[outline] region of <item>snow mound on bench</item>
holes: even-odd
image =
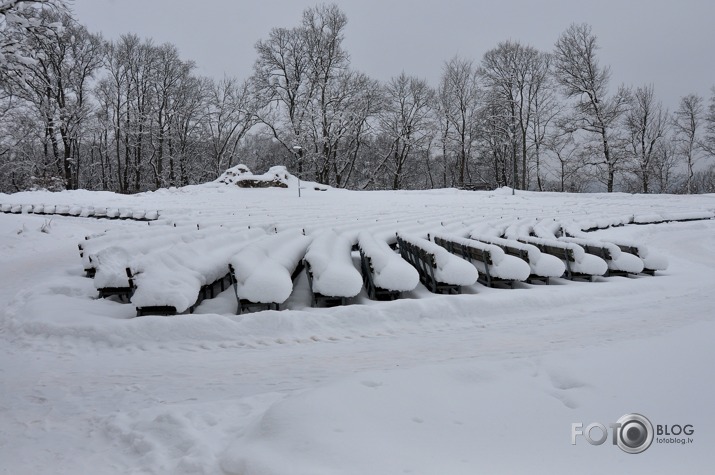
[[[639,242],[632,241],[619,238],[617,241],[610,241],[619,246],[629,247],[635,249],[639,258],[643,261],[644,269],[653,270],[665,270],[669,267],[669,262],[666,256],[655,253],[645,245]]]
[[[339,235],[333,230],[320,232],[311,243],[305,256],[305,261],[309,264],[313,279],[313,291],[328,297],[344,297],[348,298],[356,296],[362,290],[362,277],[359,271],[354,267],[351,256],[352,244],[345,236]]]
[[[403,259],[390,248],[386,241],[378,239],[368,232],[363,231],[358,234],[358,245],[365,255],[370,258],[371,263],[374,275],[374,282],[376,286],[386,290],[403,291],[409,291],[415,289],[419,282],[419,276],[415,268]]]
[[[509,247],[523,251],[528,254],[528,264],[531,270],[531,274],[543,277],[559,277],[563,275],[565,271],[565,264],[557,257],[541,252],[535,245],[519,242],[519,241],[475,234],[473,231],[470,235],[472,239],[483,242],[501,246]]]
[[[553,239],[548,239],[532,237],[522,238],[524,242],[540,245],[550,246],[565,249],[571,249],[574,257],[574,262],[569,263],[572,272],[586,275],[597,276],[603,276],[608,270],[608,264],[604,260],[597,256],[586,253],[584,249],[579,245],[575,243],[562,241]]]
[[[598,247],[607,249],[610,255],[611,259],[606,261],[607,265],[610,270],[619,271],[636,274],[642,272],[644,268],[644,263],[640,258],[632,254],[623,252],[617,245],[604,241],[591,239],[567,237],[562,237],[560,240],[584,246]]]
[[[430,241],[413,235],[400,233],[399,238],[435,256],[436,267],[434,270],[435,279],[439,282],[451,285],[472,285],[478,280],[478,271],[471,263],[450,253],[445,249]]]
[[[237,254],[231,258],[230,263],[234,269],[234,276],[236,280],[236,291],[238,298],[243,299],[256,303],[273,303],[282,304],[291,294],[293,289],[292,274],[303,257],[311,239],[296,232],[283,232],[268,237],[257,243],[247,245]]]
[[[213,283],[228,273],[228,263],[231,257],[247,244],[265,233],[262,229],[252,229],[238,234],[233,232],[223,232],[212,238],[201,239],[190,243],[180,243],[164,251],[150,254],[132,265],[132,271],[137,288],[132,298],[132,302],[137,308],[157,306],[174,306],[177,313],[182,313],[195,303],[202,286]]]
[[[483,252],[488,252],[492,263],[489,267],[489,275],[495,278],[509,280],[523,281],[527,279],[531,272],[528,264],[517,257],[506,254],[503,249],[495,245],[467,238],[460,237],[452,234],[443,234],[435,236],[455,243],[480,250]],[[486,273],[486,267],[484,263],[479,261],[472,262],[480,273]]]

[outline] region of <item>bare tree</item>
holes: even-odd
[[[629,148],[632,155],[634,172],[640,182],[642,192],[647,194],[650,190],[649,185],[658,144],[665,138],[668,121],[668,113],[663,111],[662,104],[655,99],[654,89],[652,84],[636,88],[631,97],[630,108],[626,114],[625,123],[629,139]]]
[[[659,141],[655,148],[652,164],[654,175],[658,188],[657,193],[668,193],[672,191],[672,187],[678,164],[677,145],[674,140],[668,140],[672,137],[672,133],[664,139]]]
[[[540,53],[539,66],[534,74],[533,89],[532,114],[530,138],[538,190],[543,192],[544,186],[542,167],[542,152],[547,148],[547,143],[551,135],[555,133],[553,124],[562,116],[563,106],[558,99],[556,91],[552,68],[552,55],[545,53]]]
[[[472,62],[455,56],[445,64],[439,89],[437,94],[439,102],[439,119],[441,123],[444,159],[447,160],[448,153],[453,153],[456,158],[456,180],[458,185],[463,185],[469,177],[469,167],[478,135],[480,116],[479,112],[480,100],[480,91],[477,71]],[[445,162],[444,176],[445,186],[447,186],[447,165]]]
[[[569,127],[557,127],[553,134],[549,135],[544,144],[545,147],[556,160],[556,174],[558,182],[558,191],[562,192],[571,191],[580,191],[577,179],[584,166],[583,156],[580,145],[576,139],[577,132],[570,129]]]
[[[207,118],[204,114],[204,106],[207,100],[210,88],[207,81],[192,75],[183,78],[178,87],[175,100],[176,104],[174,115],[171,124],[171,138],[175,142],[174,153],[177,157],[178,169],[175,173],[175,180],[178,182],[171,185],[187,185],[200,178],[205,171],[202,161],[195,159],[205,153],[201,145],[207,140],[203,125]]]
[[[149,162],[153,173],[156,188],[176,183],[175,144],[173,140],[173,132],[176,126],[177,114],[182,105],[179,100],[187,96],[180,96],[180,88],[188,82],[195,85],[194,81],[190,81],[191,73],[195,66],[193,62],[186,62],[181,60],[177,49],[174,45],[166,44],[156,47],[156,59],[153,64],[153,76],[152,87],[155,98],[155,107],[153,111],[152,130],[150,141],[152,152]],[[165,171],[165,158],[168,158],[168,175]]]
[[[81,163],[80,146],[84,124],[89,114],[88,95],[88,83],[100,65],[101,39],[89,33],[86,28],[78,24],[66,13],[58,13],[53,10],[40,10],[33,19],[37,24],[46,25],[44,29],[31,28],[23,39],[23,48],[35,55],[35,60],[25,62],[24,68],[9,69],[6,78],[17,95],[35,107],[40,114],[44,123],[46,142],[50,147],[45,149],[45,162],[49,161],[50,151],[59,176],[64,180],[66,189],[78,188]],[[62,24],[62,28],[52,26]]]
[[[340,187],[346,186],[351,176],[369,125],[368,118],[374,115],[379,102],[376,93],[380,90],[376,83],[362,74],[349,69],[349,56],[342,46],[347,17],[335,4],[315,6],[304,11],[300,25],[291,29],[273,29],[267,40],[258,42],[256,48],[259,56],[254,67],[253,83],[263,105],[257,113],[259,120],[282,145],[287,153],[295,156],[300,177],[304,166],[310,168],[316,181],[333,184]]]
[[[405,168],[414,167],[417,156],[423,155],[431,140],[432,112],[433,92],[425,80],[409,76],[403,72],[398,76],[391,79],[385,87],[385,105],[379,117],[380,134],[388,141],[383,162],[392,176],[392,189],[399,189],[403,187],[406,172]]]
[[[715,157],[715,85],[711,90],[711,94],[707,110],[704,117],[704,127],[705,125],[704,135],[699,144],[701,149],[705,151],[710,157]]]
[[[625,88],[620,88],[616,94],[608,97],[608,85],[610,78],[610,69],[599,65],[596,53],[598,48],[596,36],[592,34],[591,27],[586,24],[573,24],[560,36],[555,45],[554,62],[556,77],[567,97],[575,99],[571,121],[572,128],[581,129],[598,136],[601,159],[595,160],[594,165],[604,167],[605,181],[608,193],[614,190],[615,176],[622,156],[614,152],[612,142],[618,121],[622,116],[627,106],[628,92]]]
[[[49,39],[57,36],[62,28],[62,24],[58,22],[49,23],[43,20],[39,14],[44,11],[53,13],[56,17],[64,15],[68,17],[68,10],[65,1],[61,0],[2,0],[0,4],[0,70],[7,71],[24,71],[27,66],[37,64],[37,51],[27,46],[24,41],[27,37],[45,37]]]
[[[508,135],[507,139],[511,145],[511,160],[514,187],[528,188],[528,166],[530,149],[536,145],[537,153],[542,142],[548,120],[546,97],[548,93],[549,57],[532,47],[511,41],[501,42],[496,48],[485,53],[481,63],[480,74],[492,99],[501,102],[499,109],[505,112],[504,121],[504,128]],[[537,109],[539,107],[539,123],[534,129]],[[536,144],[530,139],[537,139]]]
[[[223,79],[211,85],[206,106],[206,122],[208,128],[215,176],[220,175],[229,165],[233,165],[236,148],[239,142],[255,123],[255,107],[252,101],[254,97],[250,90],[250,81],[239,82],[236,78],[224,77]]]
[[[678,107],[673,116],[673,125],[675,132],[675,140],[677,144],[677,151],[683,157],[687,167],[686,184],[686,192],[689,194],[693,192],[692,183],[694,172],[694,166],[699,158],[697,154],[698,149],[700,132],[702,127],[704,109],[702,97],[695,94],[690,94],[681,98]]]
[[[280,142],[289,153],[293,153],[293,146],[307,148],[308,144],[304,139],[309,102],[313,97],[314,86],[311,82],[310,59],[304,31],[300,28],[275,28],[270,32],[267,40],[259,41],[256,45],[258,57],[254,66],[253,87],[262,106],[258,113],[258,120],[269,128],[274,138]]]

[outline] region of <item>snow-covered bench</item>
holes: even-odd
[[[131,219],[139,221],[154,221],[158,219],[159,212],[155,210],[126,210],[125,208],[123,213],[112,213],[108,212],[107,208],[88,206],[68,205],[25,204],[24,204],[0,204],[0,212],[6,213],[21,214],[53,215],[79,217],[118,219]]]
[[[555,256],[543,253],[536,246],[514,240],[473,233],[469,236],[475,240],[495,245],[502,249],[505,254],[519,258],[526,262],[530,268],[530,274],[525,281],[529,283],[536,282],[542,282],[548,285],[550,277],[561,277],[564,273],[566,269],[565,265],[560,259]]]
[[[229,260],[249,243],[265,234],[262,229],[253,229],[237,233],[226,230],[208,238],[178,243],[165,250],[154,252],[133,261],[130,269],[135,290],[132,296],[132,303],[137,307],[137,315],[171,315],[191,312],[204,298],[212,298],[219,289],[224,290],[230,285],[231,279],[228,269]]]
[[[237,309],[237,314],[254,309],[273,309],[278,310],[280,305],[286,301],[293,291],[293,281],[303,269],[302,260],[312,239],[300,233],[284,231],[270,236],[259,241],[248,245],[230,259],[229,268],[238,304]]]
[[[665,270],[668,268],[668,261],[666,257],[654,253],[643,244],[618,241],[620,242],[613,242],[620,248],[622,252],[628,253],[638,257],[643,261],[644,267],[642,272],[651,276],[655,275],[655,272]]]
[[[565,265],[566,269],[564,277],[570,280],[574,280],[580,278],[592,281],[594,277],[606,275],[608,269],[608,265],[604,260],[597,256],[588,253],[580,246],[576,244],[553,239],[548,239],[533,237],[520,237],[519,241],[529,244],[533,244],[543,253],[553,255],[561,259]]]
[[[87,236],[78,246],[86,275],[95,279],[95,287],[100,291],[100,296],[123,294],[127,287],[127,277],[126,268],[134,257],[166,248],[178,242],[187,242],[213,235],[214,231],[208,230],[199,231],[192,227],[177,228],[172,226],[160,225],[119,231],[117,230],[94,236]],[[113,286],[117,291],[112,290]]]
[[[474,284],[479,277],[477,269],[470,263],[449,253],[446,249],[430,241],[412,235],[398,234],[396,237],[398,246],[401,256],[417,270],[423,285],[434,293],[461,293],[461,286]]]
[[[332,231],[321,231],[313,240],[308,248],[304,260],[305,267],[312,296],[312,305],[317,306],[322,303],[327,305],[347,303],[347,299],[354,297],[362,290],[362,277],[359,271],[354,267],[351,256],[352,244],[349,239]]]
[[[370,233],[363,231],[358,234],[358,248],[361,258],[361,269],[363,277],[363,282],[369,298],[376,300],[392,300],[398,298],[401,292],[413,290],[419,282],[419,276],[416,270],[401,257],[392,250],[386,241],[377,238]]]
[[[498,283],[513,287],[514,282],[526,281],[530,274],[530,269],[528,264],[519,258],[506,254],[502,249],[495,245],[453,235],[438,234],[433,237],[433,241],[453,254],[473,263],[479,272],[479,282],[489,287],[493,287]]]
[[[608,267],[606,275],[611,276],[617,275],[624,276],[641,273],[644,269],[644,263],[639,257],[633,254],[624,252],[615,244],[603,241],[583,238],[569,237],[564,237],[559,238],[559,240],[579,245],[589,254],[599,257],[605,261]]]

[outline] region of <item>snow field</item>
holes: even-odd
[[[386,241],[377,238],[369,232],[363,231],[358,234],[358,246],[366,256],[370,258],[372,269],[374,282],[377,287],[388,290],[399,291],[411,291],[419,284],[419,276],[415,268],[413,267],[390,248]]]
[[[609,242],[647,244],[649,255],[668,255],[670,267],[655,278],[599,279],[599,284],[563,284],[502,290],[468,286],[462,295],[436,296],[419,287],[406,300],[373,303],[358,294],[355,305],[312,310],[296,296],[304,276],[283,310],[236,316],[232,290],[202,304],[202,314],[133,318],[133,306],[97,298],[92,282],[82,276],[75,243],[83,236],[106,229],[133,229],[138,223],[56,218],[49,234],[38,231],[45,217],[34,215],[1,215],[0,220],[0,376],[0,466],[9,473],[107,474],[140,473],[314,474],[565,473],[577,467],[597,467],[617,473],[709,473],[712,457],[715,391],[709,373],[713,355],[714,313],[712,268],[715,264],[715,221],[620,227],[588,235]],[[446,220],[478,207],[480,219],[551,218],[563,206],[559,221],[567,222],[565,210],[586,221],[592,211],[619,216],[638,208],[707,208],[713,197],[674,198],[617,196],[529,195],[527,200],[492,194],[445,193],[342,193],[336,190],[291,201],[287,190],[247,190],[235,193],[200,188],[149,194],[137,200],[158,200],[176,222],[221,218],[245,226],[258,217],[234,214],[238,205],[265,211],[274,224],[289,223],[293,228],[330,218],[334,223],[362,222],[369,233],[377,209],[386,220],[443,214]],[[610,445],[568,444],[571,422],[609,422],[632,410],[642,412],[656,423],[695,423],[695,444],[679,447],[654,444],[643,456],[626,455]]]

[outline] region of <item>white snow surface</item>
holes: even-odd
[[[715,334],[715,221],[632,225],[588,233],[592,238],[647,246],[649,254],[668,257],[669,267],[655,276],[599,277],[592,283],[553,279],[555,286],[519,284],[513,291],[465,285],[461,295],[433,295],[421,285],[395,302],[373,302],[360,292],[349,306],[311,309],[305,276],[301,274],[283,310],[236,315],[233,289],[202,303],[192,315],[135,318],[134,305],[98,298],[92,280],[85,277],[76,244],[86,235],[143,229],[147,224],[54,216],[48,229],[45,215],[0,215],[0,474],[112,474],[429,474],[613,472],[634,474],[711,472],[715,442],[715,383],[711,377]],[[212,184],[129,196],[81,191],[0,195],[0,203],[75,204],[109,209],[160,209],[162,222],[184,224],[222,221],[268,231],[330,223],[336,230],[386,228],[396,223],[434,232],[431,222],[462,218],[465,223],[506,219],[587,221],[658,212],[713,212],[714,195],[684,196],[529,193],[436,191],[398,192],[305,191],[299,200],[294,189],[252,190]],[[629,455],[609,443],[594,447],[581,436],[571,445],[571,424],[611,423],[630,411],[642,413],[656,425],[694,425],[693,443],[654,442],[644,454]]]
[[[445,249],[430,241],[414,235],[400,233],[399,237],[407,242],[424,250],[434,255],[435,261],[434,277],[439,282],[452,285],[472,285],[478,280],[478,271],[472,264],[465,260],[450,253]]]
[[[360,273],[353,264],[351,255],[352,243],[345,237],[331,230],[321,232],[315,237],[309,246],[305,256],[305,261],[310,264],[310,269],[313,276],[313,291],[322,295],[332,297],[355,297],[362,289],[362,278]]]

